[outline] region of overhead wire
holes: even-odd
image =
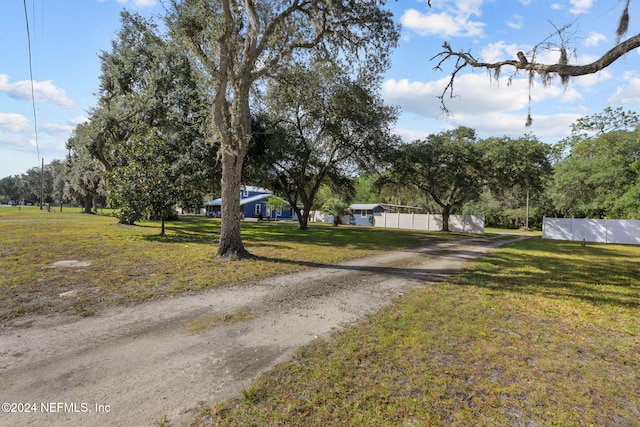
[[[23,0],[25,18],[27,35],[28,52],[29,64],[29,68],[31,88],[31,95],[33,112],[34,122],[35,140],[38,159],[38,163],[40,163],[40,157],[38,137],[38,133],[37,118],[35,100],[35,94],[33,76],[32,56],[30,31],[28,15],[27,6],[26,0]]]

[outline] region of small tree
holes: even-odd
[[[286,201],[278,197],[274,196],[271,196],[267,199],[266,206],[270,211],[274,211],[276,212],[275,219],[277,220],[278,215],[285,209],[287,205]]]
[[[333,225],[337,227],[338,225],[342,223],[342,217],[349,215],[351,215],[348,204],[340,200],[336,199],[331,199],[323,206],[322,210],[323,212],[333,216]]]

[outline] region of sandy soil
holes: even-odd
[[[236,395],[263,371],[286,359],[299,347],[334,330],[345,328],[411,290],[459,270],[464,263],[502,244],[504,240],[470,239],[462,241],[434,243],[418,250],[396,252],[273,278],[248,286],[217,289],[196,295],[171,298],[130,307],[112,309],[88,318],[66,316],[27,318],[11,325],[0,325],[0,426],[152,426],[166,415],[172,425],[182,425],[191,418],[186,410],[200,401],[213,402]]]

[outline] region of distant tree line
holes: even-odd
[[[477,138],[473,129],[462,127],[403,144],[391,137],[369,150],[358,147],[358,156],[371,155],[358,168],[355,160],[334,162],[322,150],[331,146],[324,143],[315,145],[295,133],[304,130],[299,126],[286,130],[286,120],[263,116],[254,119],[254,133],[246,163],[245,177],[247,184],[267,187],[300,209],[319,210],[337,202],[384,203],[419,207],[427,211],[448,215],[458,213],[485,215],[487,226],[512,227],[540,227],[542,216],[640,219],[640,119],[634,112],[608,108],[601,113],[581,118],[572,127],[572,135],[551,146],[529,135],[519,138]],[[30,168],[25,174],[0,178],[0,201],[6,204],[9,200],[39,204],[42,176],[45,203],[81,206],[91,213],[100,204],[109,203],[111,197],[106,182],[117,175],[109,175],[100,162],[77,147],[85,125],[80,125],[68,142],[74,148],[64,161],[56,160],[42,168]],[[138,170],[130,166],[139,176],[120,172],[112,185],[130,186],[148,194],[160,194],[158,206],[165,202],[169,211],[180,205],[195,212],[200,209],[205,194],[214,194],[218,184],[215,165],[206,165],[208,145],[203,144],[198,151],[192,147],[186,159],[160,162],[154,144],[141,144],[134,165],[145,165]],[[174,181],[159,186],[184,185],[185,192],[177,191],[174,197],[144,188],[154,164],[160,165],[156,175]],[[171,172],[189,161],[197,165],[189,173]],[[137,212],[145,212],[145,203],[130,208]],[[199,174],[210,177],[208,181],[189,178]],[[132,196],[131,201],[142,200],[142,196]]]

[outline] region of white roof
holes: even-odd
[[[352,210],[372,210],[378,207],[382,207],[384,209],[389,209],[389,205],[387,204],[383,204],[377,203],[379,204],[353,204],[348,207]]]
[[[241,190],[243,190],[249,192],[266,193],[270,194],[272,193],[271,191],[260,187],[247,185],[248,186],[241,186]]]
[[[389,210],[393,208],[402,208],[422,210],[422,208],[411,206],[400,205],[387,203],[376,203],[372,204],[353,204],[348,207],[352,210],[372,210],[378,207],[381,207],[385,210]]]
[[[281,200],[285,200],[278,197],[274,196],[270,193],[266,193],[264,194],[260,194],[245,198],[243,198],[239,201],[241,206],[258,201],[263,199],[267,199],[271,197],[275,197]],[[207,206],[221,206],[222,202],[222,197],[214,200],[205,202],[204,205]],[[286,202],[288,206],[288,202],[284,201]]]

